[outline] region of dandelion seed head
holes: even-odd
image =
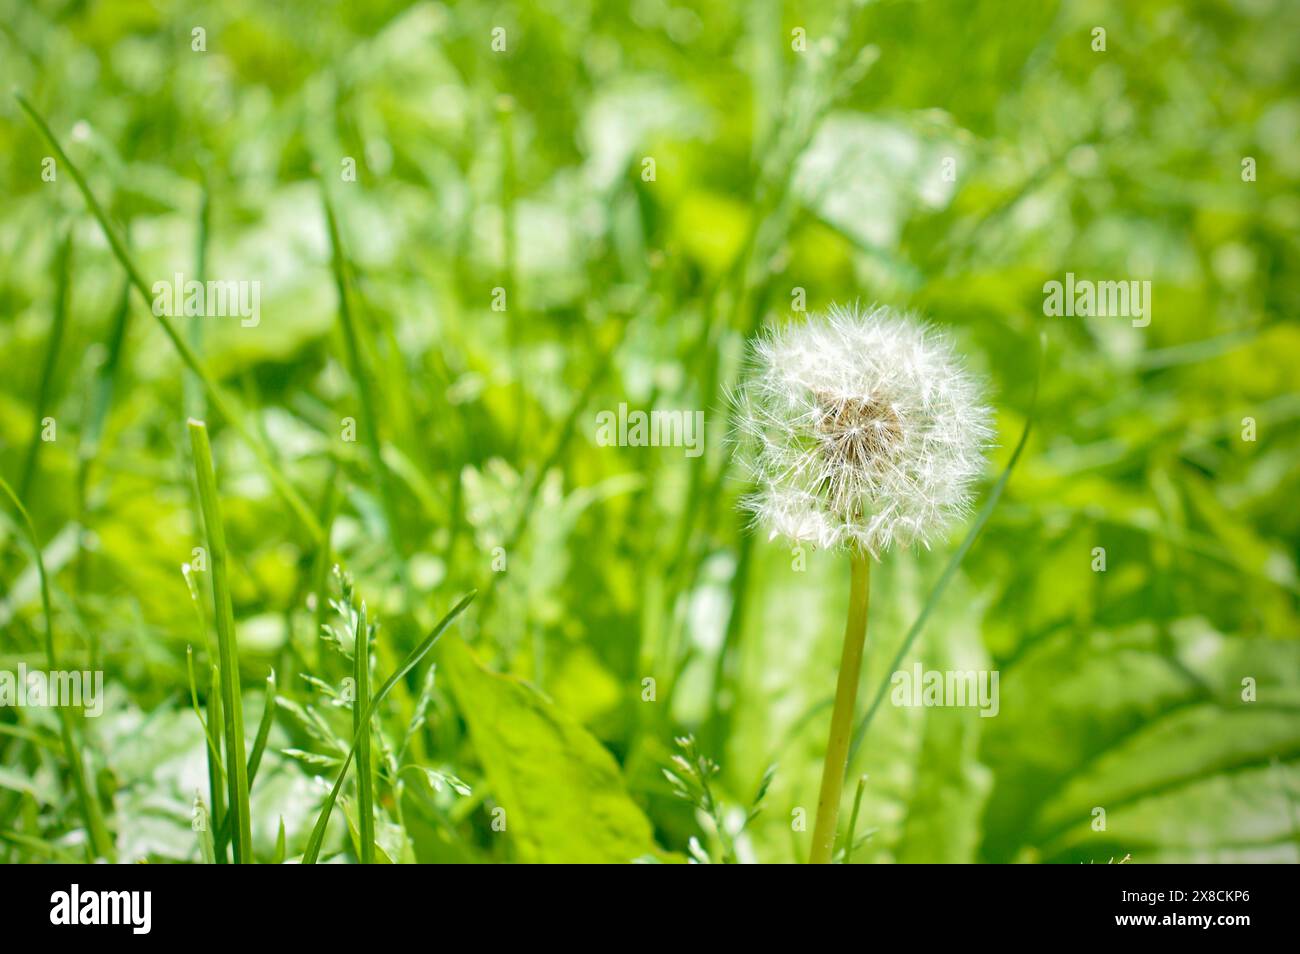
[[[741,504],[775,536],[827,548],[861,548],[876,557],[893,546],[929,545],[969,511],[971,486],[984,467],[984,454],[992,435],[989,409],[982,403],[980,389],[943,336],[927,325],[888,308],[831,307],[827,312],[767,333],[754,347],[751,366],[736,394],[737,455],[755,489]]]

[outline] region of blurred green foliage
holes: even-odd
[[[47,147],[6,91],[27,94],[87,176],[150,283],[179,273],[261,283],[261,321],[177,319],[300,493],[325,513],[338,493],[331,548],[381,621],[373,650],[382,679],[463,591],[481,590],[427,681],[413,673],[385,707],[384,733],[418,771],[385,776],[377,838],[385,858],[426,861],[682,859],[693,837],[716,859],[725,845],[662,774],[686,732],[721,769],[712,780],[722,822],[737,832],[767,767],[779,765],[757,816],[735,840],[740,860],[804,859],[816,791],[847,591],[847,561],[757,537],[734,511],[743,483],[729,467],[727,401],[748,337],[794,312],[861,298],[916,310],[950,331],[991,390],[1000,432],[990,483],[1032,414],[1033,435],[998,507],[905,664],[1000,671],[1001,712],[881,706],[850,772],[868,774],[854,861],[1296,861],[1300,856],[1300,326],[1299,6],[1279,0],[1112,2],[634,3],[0,2],[0,472],[16,484],[44,417],[55,419],[56,439],[40,443],[27,497],[54,581],[55,628],[63,656],[107,671],[108,709],[85,727],[86,754],[122,859],[198,860],[189,814],[206,781],[202,733],[189,707],[186,646],[207,650],[181,568],[201,542],[184,419],[210,416],[229,547],[249,727],[258,724],[262,679],[274,665],[284,701],[252,797],[255,852],[270,860],[282,818],[290,857],[301,853],[349,721],[330,692],[349,672],[317,635],[320,560],[244,441],[210,410],[138,297],[123,312],[124,276],[65,169],[42,179]],[[84,838],[48,711],[11,709],[0,725],[0,861],[78,857]],[[870,699],[949,553],[891,554],[875,572],[863,699]],[[39,586],[9,511],[0,520],[0,666],[42,665]],[[706,411],[706,454],[596,444],[595,414],[619,406]],[[1043,283],[1065,276],[1153,282],[1152,323],[1043,316]],[[321,189],[333,197],[348,261],[360,367],[349,357],[332,276]],[[347,418],[364,425],[360,380],[371,393],[382,456],[343,438]],[[336,813],[328,851],[351,854],[343,813]],[[1031,405],[1040,334],[1048,343],[1039,401]],[[51,335],[58,295],[66,294],[66,327]],[[58,249],[71,229],[71,259],[62,282]]]

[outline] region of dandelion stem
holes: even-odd
[[[831,863],[841,796],[854,720],[856,699],[866,634],[869,599],[870,557],[862,550],[853,550],[851,558],[851,581],[850,602],[828,743],[823,769],[812,846],[809,863]]]

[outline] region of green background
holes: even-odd
[[[0,475],[24,492],[52,577],[55,639],[72,666],[103,660],[107,711],[78,730],[120,859],[199,860],[190,808],[207,781],[201,730],[190,706],[185,647],[193,646],[205,698],[208,643],[180,568],[201,542],[185,417],[208,418],[222,494],[250,735],[274,666],[283,698],[252,800],[257,857],[270,861],[282,819],[289,859],[302,852],[350,719],[307,674],[337,688],[350,664],[315,635],[313,547],[239,433],[214,412],[138,296],[123,313],[124,275],[64,165],[42,180],[48,147],[8,91],[31,99],[128,239],[145,282],[190,276],[261,282],[261,323],[178,318],[208,370],[245,408],[245,422],[314,509],[338,492],[331,548],[380,622],[375,651],[380,681],[464,591],[480,595],[433,656],[437,674],[404,679],[378,720],[400,773],[381,772],[379,842],[392,860],[609,860],[696,855],[776,862],[806,858],[849,583],[843,555],[792,550],[746,527],[734,504],[746,488],[729,461],[727,395],[754,332],[838,301],[911,308],[949,331],[989,388],[999,438],[975,505],[982,505],[1031,417],[1033,430],[1002,497],[904,663],[1000,672],[1000,713],[880,706],[850,771],[843,824],[857,776],[867,774],[853,861],[1285,861],[1300,858],[1299,248],[1300,6],[1283,2],[735,4],[716,2],[429,4],[0,2]],[[7,709],[0,713],[0,861],[84,858],[84,834],[49,710]],[[891,660],[967,527],[932,552],[892,553],[875,569],[863,701],[888,679]],[[40,588],[14,512],[0,516],[0,667],[43,666]],[[1152,322],[1043,316],[1043,284],[1067,273],[1091,280],[1151,280]],[[707,450],[597,446],[596,414],[619,406],[705,411]],[[721,768],[709,781],[719,817],[735,832],[769,764],[778,764],[760,813],[730,848],[662,775],[685,733]],[[342,332],[321,200],[323,182],[340,217],[362,368],[356,369]],[[335,812],[326,854],[353,858],[343,812]],[[23,476],[42,416],[57,424]]]

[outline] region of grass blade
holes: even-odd
[[[211,196],[204,176],[199,206],[195,245],[195,280],[204,286],[208,278],[208,251],[211,221]],[[202,385],[193,375],[187,375],[183,382],[183,406],[188,417],[202,418],[206,413],[203,400]],[[197,357],[203,354],[203,339],[204,323],[200,321],[189,322],[189,343]]]
[[[275,674],[273,670],[267,680],[267,692],[262,715],[249,759],[247,772],[248,784],[251,793],[269,738],[278,699]],[[223,847],[229,836],[229,816],[223,816],[215,826],[217,844]],[[220,854],[224,858],[224,847]]]
[[[80,592],[89,592],[89,524],[93,518],[90,502],[90,483],[117,377],[128,324],[131,288],[129,282],[124,283],[112,316],[105,361],[93,372],[83,416],[82,429],[79,436],[76,482],[77,506],[76,511],[80,534],[75,576]],[[89,652],[89,667],[92,671],[100,669],[100,635],[97,627],[91,629]]]
[[[156,315],[157,320],[184,364],[202,383],[212,406],[220,416],[240,433],[266,471],[273,486],[314,540],[319,541],[322,532],[318,522],[301,496],[282,473],[262,442],[248,425],[242,409],[234,399],[227,396],[206,371],[192,348],[165,317]],[[82,174],[63,149],[42,117],[21,93],[14,93],[20,106],[47,141],[58,159],[70,171],[90,211],[100,226],[115,256],[126,271],[130,282],[153,312],[151,291],[131,258],[123,241],[109,221]]]
[[[206,806],[203,802],[201,796],[196,792],[193,809],[194,817],[193,827],[199,844],[201,863],[206,864],[217,864],[213,839],[211,820]]]
[[[266,748],[277,705],[277,687],[275,673],[273,669],[268,677],[263,710],[247,769],[249,789],[252,788]]]
[[[323,667],[322,646],[322,636],[329,607],[328,588],[329,572],[333,562],[330,544],[333,526],[339,505],[338,480],[338,466],[336,461],[331,470],[320,512],[320,523],[324,533],[318,544],[312,567],[313,625],[311,644],[316,647],[315,660],[318,669]]]
[[[283,864],[286,856],[286,837],[283,816],[279,818],[279,824],[276,842],[271,862],[273,864]]]
[[[220,705],[220,682],[219,671],[215,663],[210,663],[210,678],[206,704],[207,712],[206,721],[199,707],[197,695],[197,680],[194,669],[193,648],[187,645],[187,666],[192,708],[204,732],[211,808],[211,820],[214,832],[214,850],[216,863],[226,864],[228,856],[226,846],[227,836],[223,832],[226,821],[223,797],[223,792],[226,782],[219,738],[214,734],[222,721]],[[206,644],[209,660],[215,660],[217,655],[212,645],[202,594],[199,590],[196,574],[188,563],[183,565],[182,571],[198,621],[200,633]]]
[[[501,173],[502,214],[503,288],[506,304],[504,315],[506,326],[507,358],[512,380],[512,405],[516,409],[510,447],[512,460],[518,458],[522,436],[525,431],[526,406],[520,342],[522,325],[519,300],[517,296],[517,248],[516,210],[518,189],[514,150],[514,103],[511,97],[504,95],[497,98],[496,104],[503,162]]]
[[[209,789],[209,796],[213,805],[211,821],[215,830],[221,826],[223,811],[221,805],[222,789],[224,785],[224,773],[221,763],[220,744],[211,733],[220,720],[217,691],[218,678],[216,667],[212,668],[211,690],[208,696],[208,719],[204,718],[197,699],[197,683],[194,670],[192,647],[187,647],[187,667],[192,708],[205,736]],[[220,842],[223,846],[219,853],[220,863],[225,863],[224,839],[215,838],[213,847]]]
[[[384,683],[371,700],[365,712],[366,723],[393,687],[425,657],[448,627],[469,605],[478,593],[473,589],[457,603],[439,622],[425,639],[409,654],[401,665]],[[311,835],[301,863],[314,864],[318,859],[330,816],[337,800],[351,762],[356,754],[360,737],[358,733],[341,768],[333,787],[327,797]]]
[[[45,733],[25,726],[0,723],[0,735],[21,739],[35,746],[41,747],[56,753],[61,753],[61,744],[58,739]]]
[[[224,790],[228,784],[220,744],[214,737],[215,744],[209,749],[209,782],[212,805],[212,816],[215,828],[215,848],[219,863],[226,864],[228,859],[229,827],[230,819],[226,809]],[[213,734],[219,731],[218,727],[223,725],[223,711],[221,701],[221,680],[219,667],[214,663],[210,668],[210,681],[207,699],[208,723]]]
[[[627,331],[628,321],[623,321],[617,338],[603,350],[595,365],[595,369],[571,405],[545,457],[534,472],[524,492],[522,505],[510,532],[502,546],[506,553],[513,553],[527,529],[547,474],[559,463],[569,442],[577,431],[578,423],[589,402],[613,365],[613,359],[619,348]],[[479,612],[479,619],[485,619],[492,604],[498,583],[505,575],[494,573],[488,583]]]
[[[843,864],[851,864],[852,855],[855,845],[857,824],[867,779],[867,775],[861,775],[857,784],[845,842],[843,849]]]
[[[48,341],[34,405],[36,423],[28,448],[18,488],[18,494],[21,499],[28,499],[32,481],[35,475],[40,447],[45,442],[42,438],[43,420],[49,408],[53,386],[53,378],[62,344],[68,309],[70,271],[73,231],[70,225],[57,253],[55,269],[56,298]]]
[[[80,753],[74,738],[72,715],[67,706],[56,706],[63,752],[73,783],[94,856],[112,861],[116,860],[115,845],[105,825],[96,794],[89,786]],[[25,507],[6,481],[0,477],[0,490],[10,501],[18,513],[32,549],[39,577],[47,664],[52,673],[60,671],[54,640],[49,582],[35,528]]]
[[[369,704],[369,630],[365,603],[363,601],[357,619],[354,647],[354,672],[355,698],[353,708],[353,736],[359,740],[357,748],[358,822],[361,864],[374,864],[373,782],[371,756]]]
[[[331,259],[338,300],[338,314],[347,350],[348,366],[358,391],[361,405],[362,427],[379,488],[390,540],[398,551],[402,552],[401,526],[393,494],[391,475],[382,455],[375,401],[362,354],[356,319],[350,304],[344,254],[335,213],[327,192],[322,187],[322,195],[332,253]]]
[[[228,557],[206,424],[191,419],[188,423],[211,568],[220,672],[221,704],[225,735],[225,758],[228,789],[228,812],[231,816],[233,859],[236,864],[252,862],[251,829],[249,810],[248,783],[237,648],[235,638],[232,601],[228,581]]]
[[[110,330],[106,343],[107,354],[104,361],[97,370],[91,388],[79,450],[82,461],[88,466],[97,456],[120,367],[130,316],[130,285],[129,280],[123,287],[112,314]]]

